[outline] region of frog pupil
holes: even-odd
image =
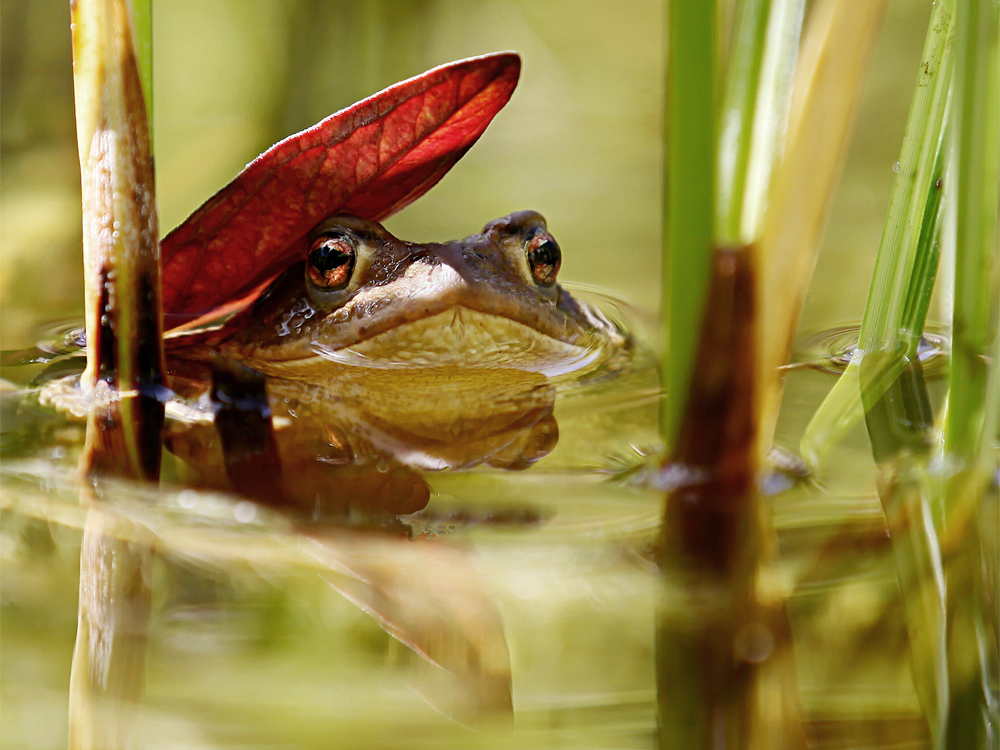
[[[345,286],[348,282],[352,273],[355,259],[354,249],[344,237],[328,237],[321,240],[313,249],[310,254],[308,272],[311,279],[318,287],[329,289]]]
[[[539,283],[545,285],[553,285],[561,263],[561,251],[557,243],[552,239],[546,239],[528,252],[528,260],[534,279]]]

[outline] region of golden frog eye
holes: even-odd
[[[356,248],[351,238],[343,233],[321,235],[315,239],[309,253],[307,264],[307,274],[312,283],[320,290],[335,291],[346,287],[351,278],[356,263]]]
[[[527,245],[527,258],[530,269],[535,282],[543,286],[551,286],[555,283],[557,275],[561,265],[561,251],[554,238],[546,232],[539,232],[530,239]]]

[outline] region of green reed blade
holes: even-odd
[[[997,4],[988,0],[962,0],[962,25],[956,72],[955,142],[953,146],[958,160],[956,211],[956,260],[950,406],[946,428],[946,448],[951,453],[971,459],[982,445],[983,408],[989,369],[987,354],[997,333],[998,226],[997,215],[1000,162],[998,100]]]
[[[920,222],[920,233],[914,249],[913,267],[910,272],[908,290],[902,300],[895,334],[897,338],[891,348],[865,348],[859,345],[859,354],[852,358],[851,365],[859,368],[861,389],[859,393],[865,410],[869,410],[916,358],[932,296],[941,250],[940,233],[942,214],[942,186],[945,138],[941,137],[939,142],[930,184]],[[881,429],[880,423],[869,421],[868,426],[873,443],[881,438],[872,432]]]
[[[735,43],[726,80],[718,126],[719,142],[716,180],[717,197],[715,239],[720,245],[737,246],[749,244],[758,238],[769,195],[772,173],[780,155],[787,126],[790,93],[805,4],[802,0],[749,0],[739,6],[735,32]]]
[[[998,669],[996,645],[996,578],[1000,564],[988,551],[995,550],[1000,532],[987,504],[981,503],[998,468],[997,417],[1000,383],[998,376],[998,306],[1000,302],[1000,232],[998,210],[1000,183],[1000,20],[995,0],[960,0],[958,9],[952,149],[956,159],[955,212],[955,278],[950,390],[944,442],[945,471],[938,498],[945,514],[943,549],[950,554],[946,608],[949,623],[947,732],[943,748],[984,747],[1000,726],[1000,711],[995,694]]]
[[[866,352],[876,350],[894,350],[898,348],[905,312],[912,296],[922,294],[927,286],[912,272],[918,265],[921,232],[929,194],[935,189],[935,168],[941,146],[951,84],[950,78],[955,9],[955,0],[942,0],[934,5],[900,157],[899,167],[890,198],[890,203],[860,337],[860,348]],[[904,332],[906,336],[913,336],[913,332]]]
[[[668,4],[665,115],[665,193],[662,303],[666,344],[662,367],[664,386],[667,396],[663,406],[662,428],[666,442],[672,444],[685,404],[691,370],[694,360],[712,264],[713,228],[715,200],[712,176],[715,172],[715,75],[716,3],[699,0],[674,0]]]
[[[801,454],[813,468],[820,471],[830,450],[863,415],[863,404],[873,405],[914,354],[919,343],[936,272],[938,250],[930,222],[937,218],[945,123],[951,85],[952,45],[954,36],[955,0],[940,0],[933,9],[902,147],[898,172],[895,179],[861,331],[859,349],[848,368],[812,418],[801,440]]]

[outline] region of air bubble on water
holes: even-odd
[[[181,508],[190,509],[194,508],[198,497],[197,493],[193,490],[182,490],[177,497],[177,503]]]
[[[760,623],[748,623],[739,629],[734,639],[734,651],[737,659],[752,663],[760,663],[769,658],[774,649],[775,641],[770,629]]]
[[[233,507],[233,514],[236,521],[240,523],[250,523],[255,520],[257,512],[257,508],[252,502],[246,501],[240,501]]]

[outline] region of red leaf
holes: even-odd
[[[344,212],[379,221],[404,207],[430,189],[474,143],[511,96],[520,72],[520,59],[515,53],[498,53],[447,64],[390,87],[269,148],[162,241],[162,282],[166,328],[176,327],[250,296],[292,262],[306,254],[305,235],[328,215]]]

